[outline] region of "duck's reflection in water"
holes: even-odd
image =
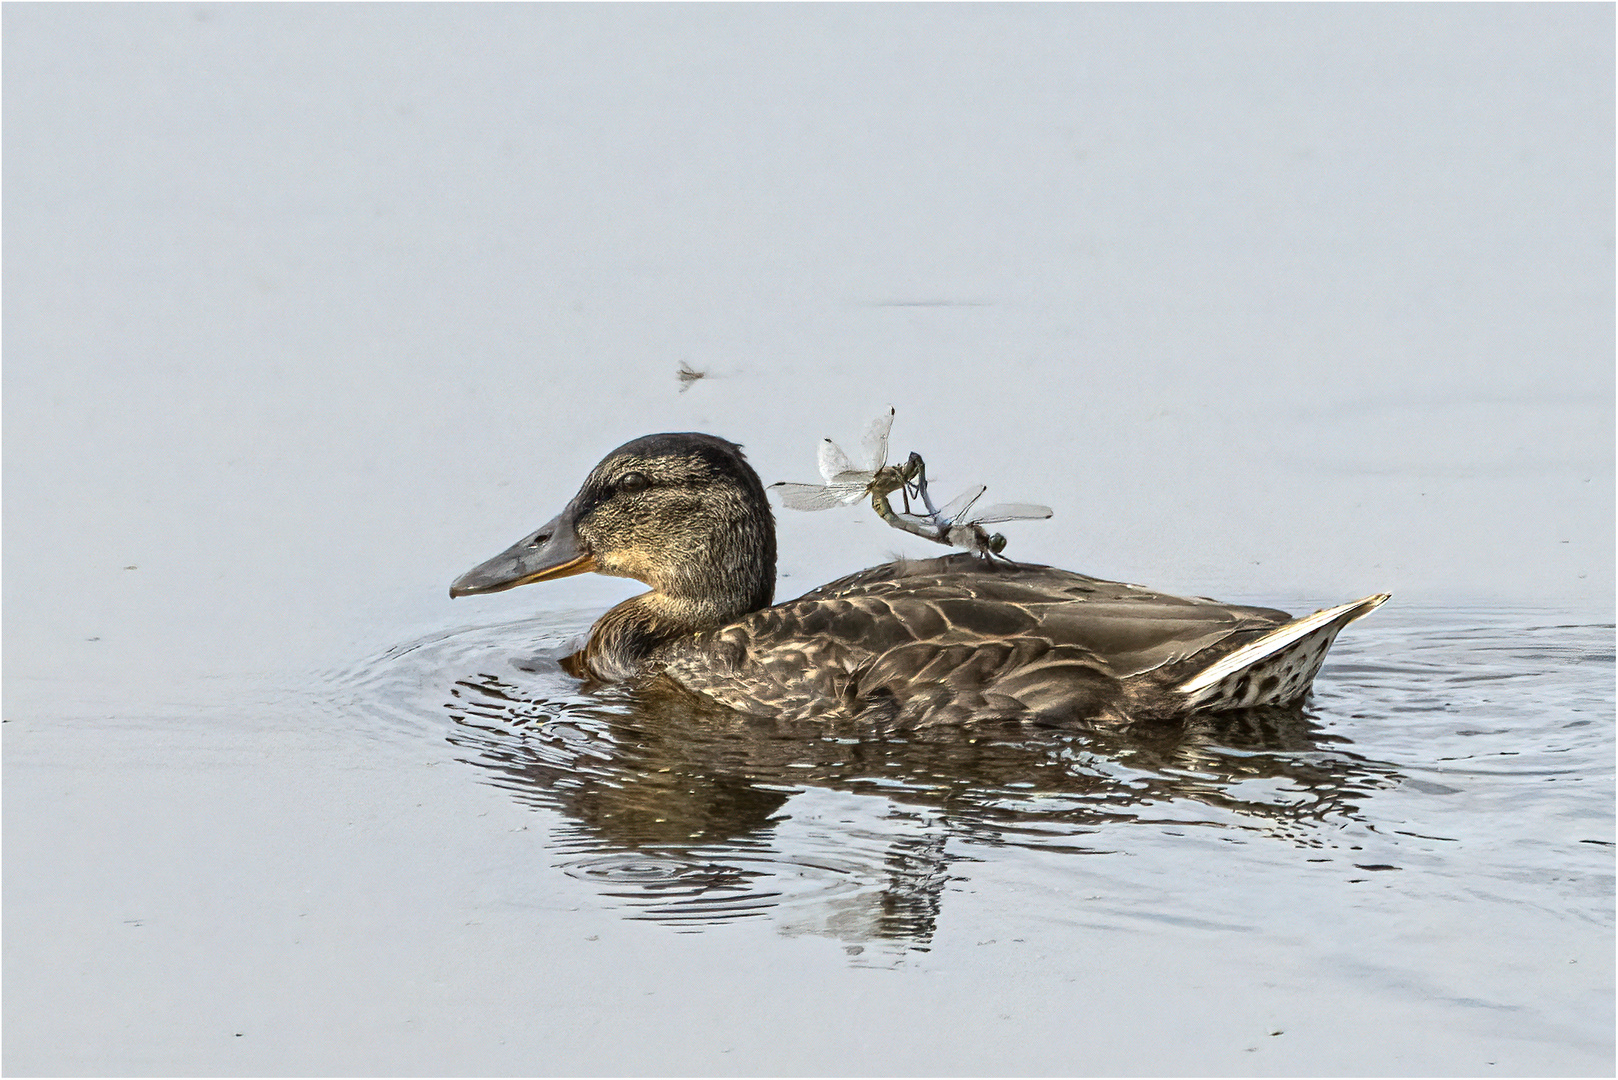
[[[531,685],[483,673],[456,681],[446,704],[454,726],[450,740],[519,800],[560,812],[568,824],[556,837],[567,872],[595,883],[604,895],[625,903],[629,915],[693,929],[724,920],[769,914],[787,932],[826,933],[847,942],[886,940],[924,948],[933,932],[952,865],[972,861],[970,846],[1014,844],[1079,853],[1106,851],[1105,828],[1126,820],[1256,831],[1306,846],[1322,845],[1323,823],[1355,819],[1359,799],[1392,781],[1392,767],[1359,757],[1302,710],[1258,710],[1106,731],[1055,730],[1026,726],[873,733],[850,725],[787,723],[740,715],[682,695],[630,694],[622,689],[556,696],[562,682],[538,671]]]

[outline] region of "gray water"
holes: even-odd
[[[473,7],[6,6],[4,17],[4,1063],[7,1073],[778,1073],[1609,1074],[1613,1072],[1613,20],[1610,6]],[[587,577],[450,602],[447,582],[555,514],[606,450],[651,430],[708,430],[742,442],[765,480],[812,480],[818,439],[844,442],[891,402],[896,452],[922,451],[939,486],[1052,505],[1051,521],[1008,525],[1009,555],[1168,590],[1305,611],[1382,590],[1396,598],[1338,639],[1307,709],[1110,732],[957,730],[877,743],[842,730],[650,713],[620,693],[585,694],[554,659],[634,583]],[[924,544],[856,509],[778,515],[782,598]]]

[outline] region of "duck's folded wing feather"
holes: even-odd
[[[693,640],[690,647],[668,655],[664,671],[679,683],[744,711],[807,717],[887,712],[890,719],[912,723],[950,722],[989,715],[1059,711],[1067,717],[1103,709],[1118,696],[1120,681],[1177,664],[1193,656],[1217,656],[1288,620],[1281,612],[1178,597],[1044,567],[988,563],[971,555],[890,565],[857,574]]]

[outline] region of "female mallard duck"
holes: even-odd
[[[1339,629],[1387,600],[1380,594],[1295,620],[1281,611],[1178,597],[1047,567],[959,554],[923,561],[902,560],[865,570],[773,607],[776,550],[773,518],[762,484],[736,445],[709,434],[650,435],[622,445],[598,464],[562,513],[511,548],[459,577],[449,591],[456,598],[590,571],[640,580],[652,588],[615,606],[596,622],[583,649],[563,662],[571,674],[607,681],[662,678],[738,711],[790,719],[860,718],[909,725],[1001,718],[1102,721],[1301,702]]]

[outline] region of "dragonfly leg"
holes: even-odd
[[[925,464],[918,454],[912,453],[911,457],[916,471],[913,486],[918,497],[922,500],[928,511],[928,516],[938,525],[939,511],[931,499],[925,471]]]

